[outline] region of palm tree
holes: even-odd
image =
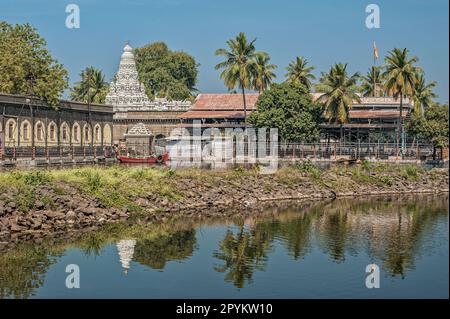
[[[101,70],[96,69],[93,67],[88,67],[80,73],[81,81],[76,83],[75,84],[70,95],[71,100],[75,101],[79,101],[88,103],[90,102],[104,104],[105,102],[105,98],[108,92],[109,86],[107,82],[105,81],[105,77]]]
[[[397,123],[398,126],[397,131],[397,155],[399,152],[400,136],[402,140],[402,150],[403,148],[403,99],[405,95],[411,97],[413,96],[415,84],[417,82],[416,77],[417,73],[421,71],[420,68],[413,66],[418,60],[418,58],[414,56],[410,58],[409,56],[409,52],[406,48],[402,50],[398,48],[394,48],[385,58],[385,71],[382,76],[386,79],[385,84],[385,88],[388,94],[396,99],[400,97],[400,108],[399,117]]]
[[[366,75],[361,77],[362,82],[361,87],[361,91],[364,97],[377,97],[382,95],[384,90],[383,89],[383,78],[381,74],[381,67],[372,66],[369,70]]]
[[[413,98],[414,104],[414,112],[418,114],[423,114],[424,109],[432,105],[433,103],[432,99],[439,96],[433,92],[433,88],[438,84],[434,81],[430,81],[427,85],[424,74],[420,72],[420,73],[416,74],[416,82],[414,88]]]
[[[288,82],[295,84],[301,84],[305,86],[309,91],[312,86],[311,80],[315,80],[315,76],[311,72],[316,68],[305,66],[308,64],[308,60],[302,57],[296,57],[296,59],[292,61],[286,69],[288,72],[286,75]]]
[[[253,73],[254,75],[253,79],[253,83],[254,89],[259,91],[261,94],[265,90],[269,88],[273,81],[276,76],[272,71],[278,67],[273,64],[269,64],[270,57],[267,53],[263,52],[258,52],[255,56],[255,60]]]
[[[226,59],[215,66],[215,70],[224,69],[220,76],[229,90],[234,90],[237,86],[241,89],[243,97],[244,109],[244,122],[246,127],[247,109],[245,95],[245,89],[250,89],[254,75],[254,70],[255,58],[257,54],[254,44],[256,40],[256,38],[249,42],[244,32],[240,32],[235,39],[231,39],[226,42],[228,46],[228,50],[223,48],[216,50],[215,55],[218,56],[222,56]]]
[[[330,69],[329,73],[323,73],[319,83],[316,87],[318,92],[324,93],[319,97],[318,101],[324,104],[324,112],[325,118],[331,122],[333,120],[340,125],[340,138],[342,139],[343,124],[348,122],[348,114],[354,102],[361,103],[360,97],[357,94],[357,82],[360,76],[356,73],[349,77],[346,70],[347,64],[340,63],[335,65]]]

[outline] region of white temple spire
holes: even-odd
[[[105,99],[105,103],[113,106],[113,110],[120,119],[120,113],[136,111],[187,111],[191,105],[191,101],[169,101],[164,98],[157,98],[152,102],[146,94],[144,84],[140,82],[136,66],[135,59],[131,45],[127,42],[123,48],[118,71],[110,85],[109,91]]]
[[[112,104],[115,112],[126,112],[130,107],[137,106],[137,107],[149,105],[150,102],[145,92],[145,89],[143,84],[139,82],[138,73],[136,67],[133,49],[128,42],[123,49],[118,71],[115,77],[115,81],[111,83],[109,91],[106,97],[106,104]]]

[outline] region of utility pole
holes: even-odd
[[[91,75],[89,69],[88,72],[88,123],[90,130],[91,138],[90,142],[91,150],[92,152],[93,146],[93,142],[94,136],[92,124],[91,115],[91,102],[90,91],[90,87]]]

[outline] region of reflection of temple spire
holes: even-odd
[[[121,240],[116,244],[121,263],[124,270],[126,276],[130,267],[130,263],[133,257],[134,252],[134,248],[136,244],[136,240]]]

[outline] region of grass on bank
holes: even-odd
[[[3,193],[14,188],[15,202],[21,211],[26,212],[32,208],[37,199],[34,191],[40,187],[50,187],[57,195],[65,195],[67,185],[74,187],[84,194],[97,198],[104,206],[109,207],[127,208],[133,212],[141,212],[142,208],[134,203],[134,199],[141,197],[151,200],[153,195],[157,195],[171,201],[181,200],[185,196],[179,186],[189,180],[201,181],[209,186],[219,186],[223,181],[227,181],[232,185],[247,177],[260,178],[259,165],[248,168],[239,167],[231,170],[204,170],[192,168],[177,170],[157,167],[131,168],[119,165],[109,167],[91,166],[87,167],[52,170],[17,170],[0,172],[0,199],[5,199]],[[425,173],[433,179],[439,178],[439,173],[434,170],[427,172],[418,165],[401,165],[381,163],[370,163],[365,161],[358,165],[348,166],[337,165],[324,169],[317,166],[308,160],[286,167],[281,168],[271,177],[276,181],[290,187],[294,187],[304,182],[310,181],[322,187],[329,187],[339,190],[343,190],[351,188],[358,184],[385,186],[392,186],[396,180],[418,181]],[[51,208],[54,204],[52,199],[46,195],[39,198],[46,206]],[[271,191],[270,180],[266,180],[262,185],[267,191]]]

